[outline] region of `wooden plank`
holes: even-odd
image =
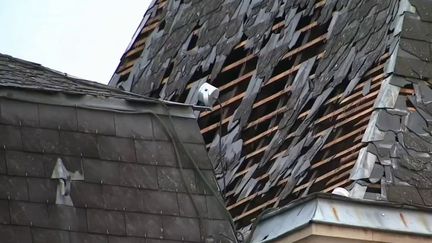
[[[233,219],[234,222],[239,220],[256,212],[267,207],[272,204],[276,202],[277,200],[277,198],[274,198],[262,204],[261,205],[250,210],[245,212],[238,216]]]

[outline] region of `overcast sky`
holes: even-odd
[[[43,65],[78,77],[100,82],[107,83],[118,64],[120,58],[131,39],[151,0],[0,0],[0,53],[6,54],[16,57],[39,63]]]

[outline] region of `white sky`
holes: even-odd
[[[82,78],[104,83],[108,82],[142,18],[151,0],[0,0],[0,53],[39,63],[44,66]]]

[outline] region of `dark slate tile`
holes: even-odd
[[[402,29],[401,36],[406,38],[420,40],[430,42],[432,42],[432,23],[425,22],[418,19],[416,17],[414,14],[406,13],[404,17],[403,25]]]
[[[108,239],[107,236],[94,234],[84,233],[70,232],[70,243],[108,243]]]
[[[99,155],[96,136],[95,135],[76,132],[72,132],[60,131],[60,152],[67,155],[82,156],[95,158]]]
[[[41,227],[48,227],[50,226],[48,210],[46,204],[24,202],[10,201],[10,212],[11,220],[12,224]]]
[[[6,165],[7,163],[8,174],[13,175],[28,176],[43,177],[45,173],[43,157],[42,155],[34,153],[30,153],[11,151],[6,151]]]
[[[114,117],[114,113],[105,111],[101,111],[86,109],[77,109],[78,125],[78,130],[84,132],[89,133],[93,133],[111,135],[115,135]]]
[[[104,185],[102,189],[105,208],[115,210],[138,211],[142,210],[142,203],[139,197],[139,190],[134,188],[121,187]]]
[[[115,116],[116,136],[135,138],[152,139],[153,137],[153,132],[151,119],[150,115],[142,114],[124,114],[116,113]]]
[[[186,193],[178,193],[178,200],[180,216],[193,217],[208,217],[206,199],[207,198],[203,195],[189,195]],[[193,199],[194,205],[192,202]],[[197,211],[198,209],[198,213],[197,215]],[[191,199],[192,196],[192,201]]]
[[[22,200],[28,200],[28,190],[26,180],[23,178],[18,177],[14,177],[0,176],[0,199]]]
[[[411,0],[410,3],[415,6],[416,11],[420,16],[423,21],[425,21],[432,22],[432,17],[431,2],[428,0]]]
[[[27,179],[29,194],[29,200],[33,202],[48,203],[55,203],[56,199],[56,194],[58,182],[57,180],[37,178],[29,178]]]
[[[65,231],[53,230],[44,229],[32,228],[33,242],[34,243],[62,243],[70,243],[69,238],[69,232]]]
[[[40,126],[44,128],[58,129],[65,130],[77,130],[77,113],[76,108],[71,107],[61,106],[49,105],[39,104],[39,112]]]
[[[5,200],[0,200],[0,224],[10,224],[10,215],[9,206],[9,202]]]
[[[103,159],[120,161],[131,162],[136,162],[135,152],[134,141],[128,138],[122,138],[107,136],[98,136],[99,150],[99,157]]]
[[[387,185],[386,187],[387,197],[388,201],[398,203],[407,204],[411,205],[413,204],[418,205],[422,205],[425,203],[424,202],[416,188],[412,186],[403,186],[391,185]]]
[[[206,196],[206,201],[208,213],[208,217],[212,219],[226,219],[227,217],[226,210],[225,206],[220,204],[215,196]]]
[[[59,133],[57,130],[45,129],[22,127],[21,131],[22,133],[23,144],[23,148],[28,151],[39,152],[58,153],[59,149]]]
[[[125,221],[123,212],[89,209],[87,211],[87,215],[88,231],[90,232],[106,234],[125,235]]]
[[[117,185],[120,183],[119,168],[119,163],[115,162],[110,162],[98,160],[88,159],[83,159],[83,165],[84,175],[85,181],[97,183],[104,183]]]
[[[39,126],[38,109],[37,104],[17,101],[5,99],[0,99],[0,111],[1,109],[0,117],[0,121],[3,123],[14,125]]]
[[[171,130],[174,128],[180,141],[186,143],[192,143],[205,144],[199,128],[198,124],[196,120],[192,119],[177,117],[172,117],[172,123],[168,117],[162,116],[162,121],[169,130],[172,136],[175,137],[175,133]],[[171,140],[164,127],[159,120],[153,117],[153,122],[154,138],[157,140]]]
[[[156,168],[157,167],[151,166],[132,164],[120,164],[120,184],[125,186],[129,186],[147,189],[157,189],[158,187]]]
[[[64,230],[81,231],[87,231],[87,222],[85,209],[81,209],[73,207],[62,205],[49,205],[48,207],[49,223],[51,228],[55,228]]]
[[[400,47],[404,50],[408,52],[409,54],[413,55],[418,58],[425,61],[431,61],[431,56],[430,43],[429,43],[422,41],[413,40],[401,38],[399,42]]]
[[[211,190],[207,187],[211,185],[214,192],[218,192],[217,183],[213,170],[201,170],[201,172],[204,177],[205,178],[203,179],[202,177],[197,174],[196,185],[197,183],[197,189],[198,193],[209,194],[213,194]],[[204,179],[206,179],[207,183],[205,183]]]
[[[418,189],[419,193],[423,200],[424,204],[425,205],[429,207],[431,207],[432,205],[432,189]]]
[[[157,191],[145,190],[141,190],[140,198],[143,204],[143,211],[149,213],[158,213],[172,215],[179,215],[179,208],[177,200],[176,193]]]
[[[145,237],[158,238],[162,236],[162,217],[159,215],[142,214],[136,213],[126,213],[126,229],[127,235],[134,236]]]
[[[161,120],[158,119],[152,116],[151,118],[152,120],[153,131],[153,135],[154,139],[158,140],[162,140],[171,141],[169,135],[165,129],[164,125],[167,127],[169,123],[168,122],[168,118],[164,116],[159,116]]]
[[[14,126],[8,126],[0,125],[0,137],[2,138],[0,144],[1,146],[6,148],[9,149],[21,149],[22,147],[22,140],[21,133],[19,128]]]
[[[32,237],[31,232],[29,227],[18,226],[2,225],[0,223],[0,238],[2,241],[2,243],[32,243]]]
[[[88,183],[77,181],[71,183],[71,196],[74,206],[78,207],[103,208],[104,206],[104,202],[102,194],[102,184],[98,184]]]
[[[186,192],[185,182],[190,192],[197,192],[197,189],[195,177],[195,171],[188,169],[183,169],[181,174],[180,168],[166,167],[158,167],[158,180],[159,188],[170,191],[177,191]]]
[[[61,156],[60,158],[62,161],[67,170],[71,172],[78,172],[83,175],[83,168],[82,161],[80,157],[65,156]],[[44,160],[45,166],[45,177],[46,177],[50,178],[55,167],[56,162],[59,157],[58,156],[54,155],[44,155],[44,158],[40,158]]]
[[[6,160],[5,152],[4,150],[0,150],[0,174],[5,174],[7,173]]]
[[[204,224],[205,230],[208,236],[212,236],[218,239],[226,240],[225,236],[231,239],[235,239],[234,231],[231,226],[229,222],[225,220],[204,220]],[[221,236],[221,233],[224,233],[224,236]]]
[[[204,144],[184,144],[184,147],[190,155],[194,160],[196,164],[197,167],[201,169],[213,169],[212,165],[209,158],[207,151]],[[187,153],[181,153],[182,163],[183,163],[185,168],[195,168],[190,160],[190,158],[185,154]]]
[[[147,243],[146,239],[145,238],[131,237],[125,237],[113,236],[109,236],[109,243]]]
[[[152,141],[144,140],[135,140],[135,145],[137,158],[137,162],[142,163],[148,164],[159,165],[173,166],[178,167],[177,163],[176,156],[173,146],[171,142]]]
[[[163,226],[164,230],[163,234],[165,239],[176,240],[194,241],[198,242],[201,241],[200,232],[200,228],[198,219],[167,216],[163,216]]]
[[[409,58],[399,57],[398,56],[394,70],[395,74],[397,74],[406,77],[410,77],[420,79],[432,78],[432,63],[426,62],[419,60]]]

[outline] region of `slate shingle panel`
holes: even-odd
[[[136,112],[118,112],[114,109],[106,109],[110,104],[101,99],[105,106],[104,111],[91,109],[87,107],[67,106],[60,102],[46,103],[16,101],[11,99],[6,101],[0,97],[0,105],[3,111],[0,121],[0,200],[0,241],[9,243],[44,243],[49,242],[68,243],[189,242],[198,242],[203,238],[199,218],[194,209],[182,181],[173,145],[163,131],[158,130],[159,122],[153,115]],[[202,139],[194,119],[173,116],[180,141],[188,141],[193,155],[203,168],[211,168],[208,158],[203,152]],[[62,181],[70,184],[70,195],[73,206],[56,204],[56,197],[60,179],[50,179],[59,158],[72,177],[70,181],[66,180]],[[199,179],[190,162],[185,163],[185,179],[200,212],[201,217],[207,218],[207,207],[206,196],[198,190],[197,182]],[[53,93],[46,94],[42,92],[34,96],[45,100],[51,100]],[[0,85],[4,84],[1,62],[4,58],[0,54]],[[141,103],[142,110],[148,109],[145,103]],[[16,89],[17,95],[25,91]],[[89,92],[102,88],[98,86]],[[82,97],[77,96],[75,101]]]

